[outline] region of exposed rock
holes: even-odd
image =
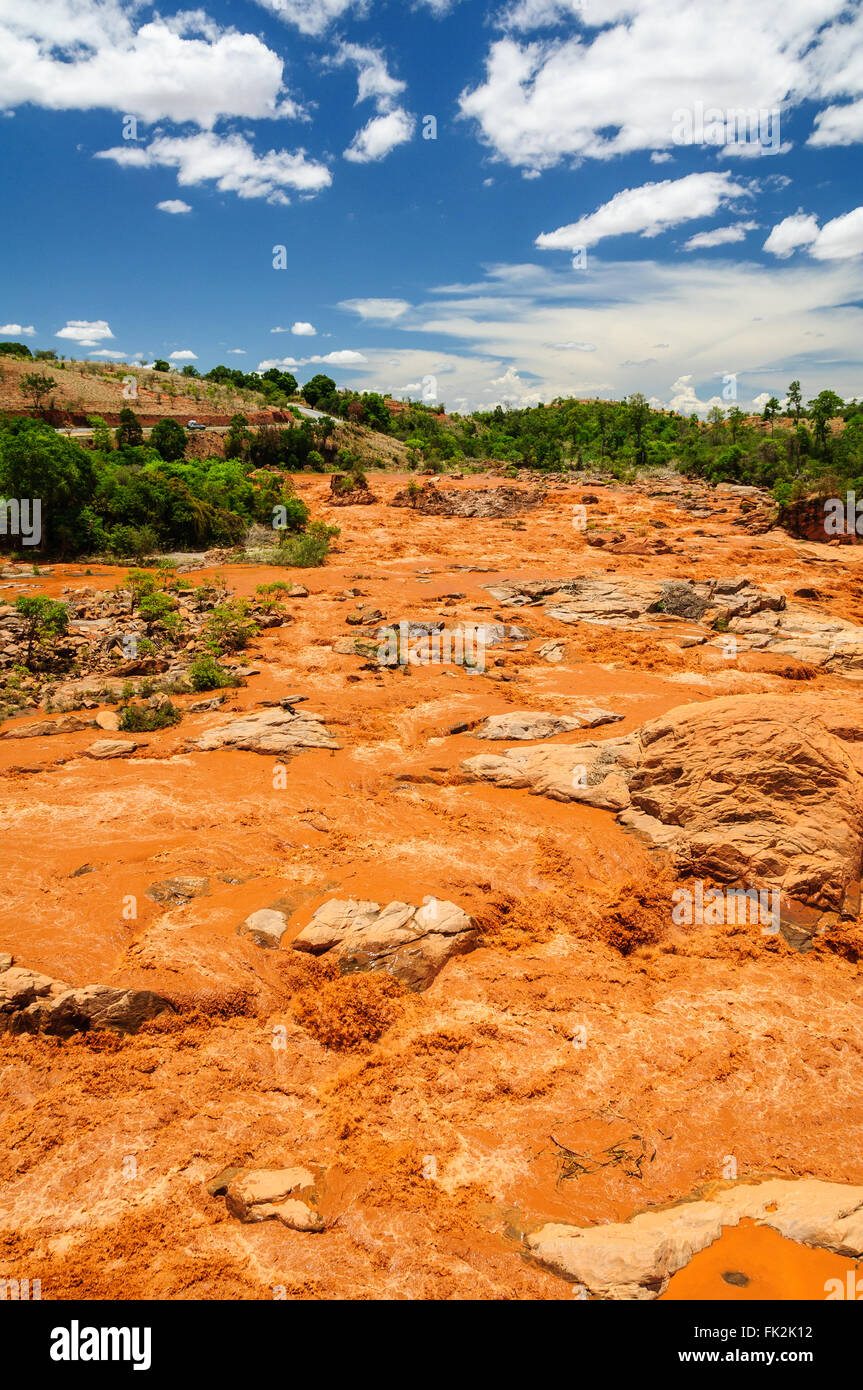
[[[501,755],[483,754],[461,763],[468,777],[504,787],[523,788],[559,801],[584,801],[593,806],[623,812],[622,822],[674,854],[678,871],[730,883],[778,889],[784,895],[821,909],[855,914],[859,903],[863,784],[848,752],[822,721],[819,703],[760,696],[733,696],[674,709],[626,738],[547,748],[512,749]]]
[[[335,950],[341,974],[348,974],[360,971],[384,971],[398,979],[411,991],[426,990],[451,956],[472,951],[477,944],[477,930],[471,918],[455,904],[427,897],[420,908],[402,902],[392,902],[382,909],[377,903],[357,900],[331,900],[316,911],[310,922],[292,942],[294,949],[316,955]]]
[[[84,719],[71,715],[67,715],[60,718],[40,721],[36,723],[11,729],[4,733],[1,737],[8,738],[21,738],[51,736],[72,733],[96,726],[96,721]]]
[[[307,713],[298,714],[291,709],[274,708],[244,715],[209,730],[199,737],[188,741],[188,748],[209,751],[222,748],[231,748],[265,754],[284,754],[300,748],[317,748],[338,749],[341,745],[333,739],[317,716]]]
[[[95,720],[96,725],[107,732],[115,732],[119,730],[119,716],[114,710],[104,710],[97,713]]]
[[[330,506],[370,505],[375,504],[380,500],[372,493],[365,478],[358,479],[346,474],[337,473],[331,476],[330,487],[330,495],[327,499]]]
[[[206,896],[209,892],[210,882],[208,877],[194,876],[179,876],[154,883],[147,889],[147,895],[153,900],[159,903],[182,904],[196,897]]]
[[[91,985],[75,989],[65,983],[33,971],[11,965],[11,956],[0,956],[0,1032],[21,1033],[43,1032],[63,1037],[93,1029],[127,1033],[135,1032],[144,1022],[173,1007],[168,1001],[149,991],[124,989],[101,985]]]
[[[320,1215],[310,1203],[314,1196],[315,1177],[310,1170],[300,1167],[278,1170],[242,1170],[228,1182],[225,1194],[226,1206],[231,1215],[248,1224],[276,1219],[296,1231],[318,1232],[324,1230],[324,1223]]]
[[[527,490],[505,486],[469,489],[440,489],[432,481],[418,490],[405,489],[396,494],[390,505],[401,507],[408,507],[423,514],[452,517],[504,517],[516,515],[545,501],[545,494],[541,489]]]
[[[238,935],[248,936],[259,946],[265,949],[277,949],[287,928],[288,918],[285,912],[274,908],[264,908],[251,913],[237,928]]]
[[[132,740],[118,739],[114,740],[108,739],[102,739],[92,744],[86,751],[86,756],[99,760],[105,760],[131,755],[140,745]]]
[[[586,706],[569,716],[533,711],[516,711],[490,716],[474,732],[474,737],[490,740],[524,740],[545,739],[586,727],[592,728],[596,726],[621,720],[624,716],[592,706]]]
[[[551,640],[542,644],[537,651],[537,655],[543,660],[551,664],[558,664],[564,660],[566,653],[566,645],[562,641],[556,640]]]
[[[806,1179],[797,1181],[773,1180],[758,1184],[742,1184],[715,1192],[708,1200],[688,1202],[658,1211],[641,1213],[627,1222],[588,1227],[551,1223],[525,1238],[531,1255],[554,1272],[583,1286],[592,1295],[609,1300],[642,1300],[655,1298],[664,1292],[672,1275],[718,1238],[724,1226],[736,1226],[742,1218],[751,1218],[789,1238],[857,1259],[863,1252],[863,1188]]]

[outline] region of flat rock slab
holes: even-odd
[[[140,745],[133,740],[109,739],[103,739],[92,744],[86,751],[86,756],[99,760],[107,760],[131,755]]]
[[[817,699],[758,696],[731,696],[674,709],[628,737],[543,748],[511,749],[502,754],[480,754],[461,763],[466,777],[563,801],[578,801],[622,813],[621,821],[652,843],[671,852],[679,872],[751,888],[772,889],[815,908],[855,915],[859,907],[861,852],[863,848],[863,783],[847,747],[825,723]]]
[[[303,748],[337,749],[341,746],[329,733],[322,722],[310,713],[296,713],[292,709],[270,708],[234,719],[209,730],[199,737],[188,741],[186,747],[203,751],[230,748],[265,754],[280,754]]]
[[[584,728],[590,728],[620,720],[625,716],[593,706],[586,706],[570,715],[558,715],[546,712],[532,711],[516,711],[490,716],[474,731],[473,737],[489,740],[540,740]]]
[[[451,956],[472,951],[478,943],[478,932],[472,919],[455,904],[427,897],[421,907],[395,901],[382,908],[376,902],[356,900],[331,900],[320,907],[292,944],[294,949],[316,955],[334,952],[342,975],[363,971],[384,971],[402,982],[411,991],[427,989]]]
[[[72,715],[68,715],[61,718],[41,721],[36,723],[9,730],[1,736],[5,738],[23,738],[51,736],[78,732],[88,728],[96,727],[96,721],[91,719],[83,719]]]
[[[746,1217],[775,1230],[785,1237],[855,1259],[863,1253],[863,1188],[810,1180],[774,1180],[755,1184],[741,1184],[716,1192],[709,1200],[688,1202],[660,1211],[641,1213],[628,1222],[588,1227],[551,1223],[525,1238],[530,1255],[553,1272],[584,1287],[591,1295],[610,1300],[652,1300],[664,1292],[672,1275],[689,1263],[693,1256],[717,1240],[724,1226],[735,1226]]]
[[[158,903],[181,904],[198,897],[206,896],[210,889],[210,879],[204,876],[179,876],[159,881],[149,886],[147,896]]]

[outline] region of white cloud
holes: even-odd
[[[355,66],[357,70],[358,91],[357,102],[373,100],[378,114],[357,132],[344,154],[346,160],[356,163],[366,163],[383,159],[396,147],[412,138],[416,125],[415,117],[397,103],[397,98],[404,92],[406,84],[390,74],[384,55],[380,50],[356,44],[341,43],[325,64],[330,67]]]
[[[194,361],[198,360],[197,354],[190,350],[179,350],[172,352],[169,356],[169,361]]]
[[[103,349],[91,352],[87,355],[92,358],[102,358],[107,360],[122,361],[127,360],[127,354],[119,351],[114,351],[106,349]]]
[[[240,349],[231,349],[226,351],[228,351],[228,355],[246,355],[246,350]]]
[[[555,351],[567,351],[590,352],[596,351],[596,345],[589,342],[567,341],[565,342],[554,343],[550,345]]]
[[[403,109],[399,108],[385,115],[373,118],[356,134],[350,145],[344,152],[344,158],[353,163],[366,163],[376,161],[386,157],[394,148],[412,139],[415,127],[415,118]]]
[[[362,319],[368,321],[379,321],[388,323],[404,316],[409,310],[411,306],[407,301],[401,299],[369,298],[358,298],[340,302],[338,307],[345,310],[356,314]]]
[[[58,338],[67,339],[77,342],[80,346],[97,347],[100,341],[114,337],[107,322],[103,320],[96,321],[72,320],[54,335]]]
[[[195,135],[174,137],[159,135],[146,146],[120,146],[98,152],[96,157],[110,159],[124,167],[140,168],[169,167],[177,169],[177,181],[182,187],[214,181],[220,191],[237,193],[240,198],[263,198],[282,205],[289,201],[283,191],[287,187],[310,195],[332,184],[332,176],[325,166],[307,158],[303,149],[294,153],[272,150],[260,156],[255,153],[248,139],[239,134],[221,136],[211,132],[201,132]]]
[[[682,222],[710,216],[733,198],[747,193],[746,187],[732,182],[730,173],[707,172],[688,175],[678,180],[667,180],[621,191],[594,212],[573,223],[537,237],[536,245],[542,249],[574,250],[594,245],[605,237],[637,233],[648,238]]]
[[[315,356],[308,358],[305,362],[337,366],[359,365],[368,362],[367,357],[361,352],[352,350],[337,350],[321,356]]]
[[[191,212],[192,210],[191,206],[183,201],[178,199],[168,199],[156,204],[157,209],[169,214],[179,215]]]
[[[18,324],[11,323],[0,326],[0,333],[5,334],[11,334],[19,336],[35,336],[36,331],[34,325],[26,326],[22,326]]]
[[[121,0],[39,0],[39,4],[23,5],[16,0],[0,0],[0,103],[10,108],[28,103],[54,110],[87,110],[101,108],[132,114],[150,122],[166,119],[209,127],[220,117],[272,118],[297,112],[295,105],[282,98],[282,60],[256,36],[218,27],[199,10],[186,12],[167,21],[158,16],[136,28],[134,22],[136,5],[124,5]]]
[[[292,324],[291,333],[296,336],[316,336],[316,330],[310,322],[298,321]]]
[[[863,207],[859,207],[828,222],[822,227],[810,249],[810,254],[817,260],[841,260],[853,258],[863,254]]]
[[[798,248],[806,247],[813,258],[820,261],[827,261],[851,259],[863,254],[863,207],[859,207],[820,226],[815,215],[798,212],[774,226],[762,248],[785,260]]]
[[[743,240],[748,232],[756,229],[757,224],[750,222],[741,222],[736,224],[695,234],[684,243],[684,250],[694,250],[710,248],[722,245],[737,243]]]
[[[845,92],[856,83],[863,86],[845,25],[821,31],[846,8],[843,0],[724,0],[721,5],[696,4],[687,0],[544,0],[526,0],[511,6],[503,21],[509,32],[490,44],[483,81],[460,95],[461,114],[476,122],[480,136],[498,158],[522,167],[548,168],[569,157],[603,159],[639,150],[673,150],[674,113],[700,104],[726,112],[783,108],[783,117],[790,103],[825,95],[830,56],[819,58],[831,33],[845,73]],[[518,32],[565,20],[578,20],[578,32],[523,40]]]
[[[811,244],[817,237],[819,229],[818,221],[815,216],[798,213],[784,219],[778,224],[774,226],[764,243],[763,250],[783,259],[789,257],[796,248]]]
[[[259,363],[257,371],[266,371],[273,367],[282,368],[298,368],[313,364],[317,365],[344,366],[358,366],[366,364],[368,359],[363,353],[353,350],[337,350],[324,355],[314,355],[299,360],[291,357],[280,359],[270,359]]]
[[[692,383],[693,379],[692,374],[685,374],[678,378],[671,387],[671,398],[669,402],[670,409],[685,415],[697,414],[704,415],[712,408],[718,406],[724,409],[729,403],[724,401],[721,396],[715,395],[705,401],[699,399],[697,392]]]
[[[321,35],[335,22],[352,10],[360,16],[368,11],[368,0],[258,0],[258,3],[287,23],[294,25],[301,33],[312,36]]]
[[[326,61],[326,66],[337,67],[352,65],[357,68],[358,102],[370,99],[377,101],[379,110],[389,110],[405,89],[405,82],[393,77],[389,72],[384,54],[378,49],[357,44],[341,43]]]

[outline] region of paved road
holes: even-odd
[[[57,427],[56,432],[71,438],[92,436],[93,430],[86,427]],[[326,414],[307,407],[298,405],[294,407],[302,415],[310,419],[317,420],[326,418]],[[230,429],[230,425],[214,426],[205,427],[208,431],[225,433]],[[143,427],[143,435],[148,436],[154,427]],[[185,418],[177,417],[164,417],[178,419],[181,424],[185,424]],[[193,431],[193,435],[199,431]]]

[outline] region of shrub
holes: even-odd
[[[188,677],[194,691],[208,691],[239,685],[239,680],[220,666],[213,655],[207,654],[199,657],[193,662],[189,670]]]
[[[44,647],[67,630],[69,617],[68,609],[65,604],[43,597],[22,597],[16,598],[15,609],[27,622],[25,637],[28,644],[24,664],[29,667],[31,660],[34,646]]]
[[[324,522],[313,522],[304,534],[284,540],[275,555],[267,558],[267,563],[287,567],[309,568],[322,566],[330,550],[331,540],[340,534],[339,528],[327,526]]]
[[[181,711],[169,700],[157,706],[148,706],[137,704],[130,704],[125,707],[120,715],[119,726],[120,730],[126,732],[153,732],[179,723],[182,717]]]
[[[215,608],[208,618],[205,628],[205,639],[212,650],[217,654],[223,651],[237,651],[245,648],[253,636],[257,634],[258,628],[248,613],[249,606],[247,600],[228,600]]]

